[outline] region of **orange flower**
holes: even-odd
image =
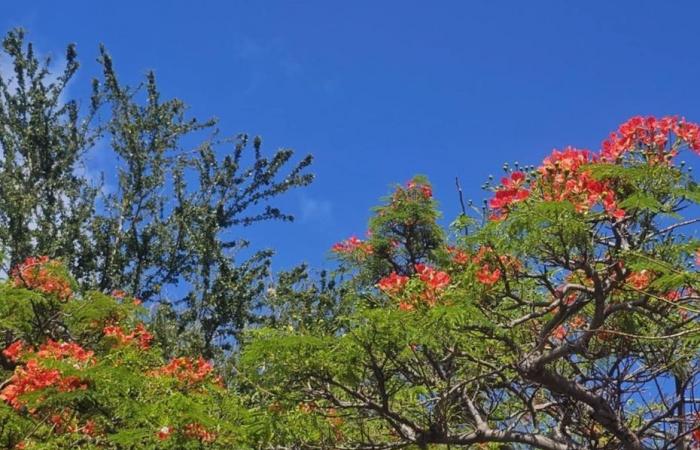
[[[501,181],[501,186],[496,189],[494,197],[489,202],[489,207],[494,210],[493,219],[504,219],[512,204],[524,201],[530,196],[530,189],[523,187],[526,178],[524,172],[516,171],[511,174],[510,177],[504,177]]]
[[[114,325],[108,325],[104,327],[103,332],[105,336],[111,337],[115,338],[120,345],[128,345],[135,341],[138,341],[138,346],[143,350],[150,348],[150,344],[154,336],[148,331],[143,323],[139,323],[131,333],[127,334],[120,326]]]
[[[152,375],[159,375],[175,377],[181,382],[189,384],[194,384],[203,381],[213,370],[212,364],[206,361],[200,356],[197,360],[187,357],[176,358],[166,365],[152,372]]]
[[[196,423],[190,423],[185,426],[184,434],[189,437],[197,439],[204,443],[210,443],[216,441],[216,434],[212,432],[207,430],[203,425]]]
[[[81,362],[86,362],[91,360],[95,352],[83,349],[79,344],[68,342],[57,342],[50,339],[46,343],[41,345],[37,354],[38,357],[43,358],[62,359],[71,358]]]
[[[388,294],[397,294],[401,292],[409,281],[409,277],[400,275],[393,271],[390,275],[379,280],[377,287],[382,291]]]
[[[95,434],[95,429],[96,423],[92,420],[87,420],[85,424],[82,428],[82,432],[86,435],[91,436]]]
[[[551,335],[553,339],[561,341],[565,338],[567,334],[567,330],[566,329],[563,325],[560,325],[553,330]]]
[[[490,286],[498,282],[501,277],[501,273],[500,269],[491,270],[490,265],[483,265],[476,273],[477,280],[481,283],[485,285]]]
[[[416,271],[419,276],[420,280],[427,284],[430,289],[437,290],[441,290],[447,287],[451,280],[449,275],[445,272],[439,271],[423,264],[416,264],[415,267]]]
[[[23,349],[23,342],[18,340],[14,342],[4,349],[2,353],[5,357],[11,361],[17,361],[20,356]]]
[[[168,426],[163,426],[157,431],[156,435],[158,439],[162,441],[168,439],[172,433],[172,428]]]
[[[72,290],[68,281],[55,273],[60,269],[60,262],[51,260],[46,256],[40,257],[29,257],[21,264],[13,269],[11,273],[11,277],[15,286],[35,290],[47,294],[56,296],[59,300],[64,301],[68,300],[72,295]]]
[[[642,290],[648,287],[651,281],[651,272],[644,268],[641,272],[634,272],[629,275],[627,279],[627,283],[637,290]]]
[[[346,255],[350,255],[355,254],[361,256],[368,256],[374,252],[370,243],[361,240],[355,236],[351,236],[351,237],[341,242],[334,244],[331,249],[335,253]]]
[[[449,255],[450,254],[453,262],[459,265],[464,265],[469,261],[469,257],[467,253],[454,247],[450,246],[446,248]]]

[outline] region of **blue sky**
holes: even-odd
[[[71,89],[81,90],[98,71],[94,63],[100,41],[106,45],[122,78],[135,84],[149,68],[155,71],[164,94],[185,99],[195,117],[218,116],[222,132],[260,134],[268,151],[284,146],[315,155],[316,183],[277,202],[299,218],[294,224],[267,224],[245,231],[256,246],[277,248],[276,269],[306,261],[317,267],[324,265],[331,243],[353,234],[363,235],[370,209],[394,182],[403,182],[417,172],[430,176],[447,222],[459,211],[453,177],[460,176],[467,197],[480,200],[486,196],[479,187],[489,174],[498,175],[503,162],[538,163],[552,148],[570,145],[595,149],[608,132],[633,114],[679,114],[700,122],[698,43],[700,3],[689,1],[575,1],[455,1],[433,2],[403,1],[163,1],[123,0],[119,2],[71,1],[5,2],[0,20],[0,30],[23,25],[42,53],[60,56],[67,42],[76,42],[84,66]]]

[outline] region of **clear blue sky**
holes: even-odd
[[[289,194],[281,204],[299,217],[295,224],[268,224],[247,232],[257,246],[278,249],[276,269],[304,261],[323,266],[330,244],[351,234],[363,235],[370,209],[393,182],[402,182],[419,172],[429,176],[448,220],[459,211],[453,177],[460,176],[468,197],[481,200],[485,194],[478,188],[490,173],[498,175],[503,162],[538,163],[552,148],[573,145],[595,149],[608,132],[630,116],[640,114],[679,114],[700,122],[700,51],[700,3],[692,1],[529,1],[305,1],[123,1],[115,2],[77,1],[16,1],[3,3],[0,28],[24,26],[41,52],[60,56],[66,43],[75,42],[85,67],[75,85],[86,85],[97,70],[94,64],[99,41],[107,46],[122,77],[135,83],[149,68],[155,70],[164,93],[186,100],[194,116],[217,116],[225,133],[245,132],[262,135],[267,150],[283,146],[314,155],[317,180],[310,188]]]

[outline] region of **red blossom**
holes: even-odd
[[[526,178],[522,172],[515,172],[503,179],[489,203],[492,219],[497,220],[504,219],[513,205],[528,198],[532,192],[541,192],[545,201],[570,201],[579,213],[589,212],[595,205],[601,205],[608,216],[619,222],[626,217],[625,211],[617,206],[618,201],[613,185],[608,181],[595,180],[583,166],[590,163],[620,163],[623,156],[633,150],[640,150],[647,164],[668,164],[683,145],[700,155],[700,125],[670,116],[661,118],[636,116],[624,123],[603,142],[599,154],[594,154],[587,150],[568,148],[562,151],[555,150],[543,162],[537,172],[538,176],[526,186]]]
[[[682,293],[680,290],[674,290],[676,291],[671,291],[666,293],[666,294],[662,297],[671,302],[675,302],[679,300],[680,297],[681,299]]]
[[[197,439],[204,443],[210,443],[216,441],[216,434],[206,429],[203,425],[196,423],[190,423],[185,426],[184,434],[188,437]]]
[[[499,263],[501,267],[511,272],[516,272],[521,270],[522,264],[517,258],[509,255],[503,255],[497,256],[494,250],[488,246],[481,246],[477,253],[472,259],[472,263],[479,267],[475,275],[478,281],[484,285],[491,286],[498,282],[501,278],[503,274],[502,269],[495,266]]]
[[[414,180],[410,180],[412,181],[407,182],[406,186],[409,191],[418,190],[420,191],[422,197],[427,200],[433,197],[432,187],[428,184],[420,183]]]
[[[637,290],[642,290],[648,287],[651,281],[651,272],[646,269],[641,270],[643,271],[631,273],[627,278],[627,283]]]
[[[450,276],[445,272],[436,270],[423,264],[416,264],[415,269],[421,281],[423,281],[431,290],[441,290],[447,287],[450,282]]]
[[[111,295],[115,298],[119,300],[123,300],[127,298],[128,296],[126,292],[122,290],[112,290]],[[142,302],[142,300],[138,298],[134,297],[132,297],[132,302],[134,306],[139,306]]]
[[[501,273],[500,269],[492,270],[489,265],[483,265],[476,273],[476,277],[479,282],[485,285],[490,286],[498,282],[501,277]]]
[[[17,361],[21,355],[24,347],[24,343],[18,340],[14,342],[5,348],[2,353],[5,357],[11,361]]]
[[[415,309],[417,305],[421,303],[433,306],[437,303],[441,293],[449,284],[451,280],[449,275],[445,272],[437,270],[424,264],[418,264],[414,265],[418,278],[423,282],[423,290],[420,292],[414,292],[407,298],[402,298],[398,304],[400,310],[407,311],[411,311]],[[380,281],[377,286],[384,292],[391,294],[397,294],[402,292],[409,280],[409,277],[399,275],[394,272]]]
[[[377,283],[377,287],[385,293],[394,295],[400,293],[404,288],[409,281],[409,277],[400,275],[393,271],[390,275],[383,278]]]
[[[181,382],[188,384],[196,384],[206,379],[213,370],[212,364],[201,357],[194,359],[187,357],[176,358],[166,365],[152,372],[152,375],[170,376],[176,378]]]
[[[615,162],[626,153],[642,145],[649,163],[667,163],[677,152],[683,142],[696,153],[700,153],[700,126],[672,116],[668,116],[658,119],[652,116],[645,117],[635,116],[624,123],[603,142],[601,152],[601,159],[610,162]],[[672,134],[676,137],[678,141],[671,142]]]
[[[415,309],[415,305],[409,302],[405,301],[401,301],[400,303],[399,301],[399,309],[403,311],[411,311]]]
[[[567,334],[567,329],[562,325],[560,325],[553,330],[551,335],[553,339],[561,341],[565,338]]]
[[[55,274],[61,266],[58,261],[51,260],[46,256],[39,257],[30,257],[11,271],[11,277],[15,286],[39,291],[45,294],[54,295],[61,301],[67,301],[72,295],[72,290],[69,281]]]
[[[693,444],[693,448],[700,448],[700,413],[696,413],[694,420],[695,418],[694,428],[691,433]]]
[[[608,215],[617,220],[623,219],[625,215],[624,210],[618,208],[614,191],[609,183],[594,179],[590,172],[582,169],[583,165],[599,161],[598,157],[587,150],[583,150],[568,148],[563,151],[554,150],[551,155],[544,160],[542,165],[538,170],[540,176],[537,181],[537,185],[542,189],[544,201],[568,201],[573,204],[577,212],[582,213],[589,211],[597,204],[601,204]]]
[[[93,436],[95,433],[96,423],[92,420],[87,420],[83,427],[82,428],[82,433],[89,436]]]
[[[570,327],[573,329],[579,329],[583,327],[587,323],[586,319],[582,316],[578,315],[580,316],[575,316],[570,322]]]
[[[457,248],[452,246],[448,246],[447,249],[448,254],[451,255],[452,261],[458,265],[462,265],[466,264],[469,260],[469,255],[465,252]]]
[[[517,171],[510,174],[510,177],[504,177],[501,181],[501,186],[496,189],[494,197],[489,202],[489,207],[493,209],[493,218],[504,218],[509,210],[511,205],[525,200],[529,197],[530,193],[529,189],[523,186],[526,179],[524,172]]]
[[[94,354],[94,352],[84,349],[78,344],[70,342],[59,342],[49,339],[46,343],[41,345],[37,354],[38,358],[51,359],[55,359],[57,360],[70,358],[82,362],[86,362],[91,360]]]
[[[109,325],[104,327],[103,332],[105,336],[115,338],[120,345],[128,345],[134,342],[138,342],[138,346],[143,350],[150,348],[150,344],[154,336],[148,331],[143,323],[139,323],[132,332],[127,334],[119,325]]]
[[[26,403],[19,398],[24,394],[40,390],[57,385],[61,378],[60,372],[56,369],[48,369],[40,366],[37,360],[33,359],[28,361],[26,365],[16,368],[14,373],[10,379],[8,384],[0,391],[0,400],[6,401],[9,405],[18,410],[22,408]]]
[[[157,438],[162,441],[168,439],[172,433],[172,428],[168,426],[162,426],[156,433]]]
[[[371,244],[361,240],[355,236],[351,236],[351,237],[332,246],[331,250],[335,253],[347,255],[354,255],[367,256],[372,254],[373,250]]]
[[[78,389],[86,389],[87,385],[85,381],[76,376],[63,376],[57,368],[44,367],[42,360],[71,360],[76,368],[80,368],[79,363],[93,362],[93,352],[86,350],[74,343],[57,342],[50,340],[41,346],[38,352],[23,365],[16,367],[8,383],[0,392],[0,400],[6,401],[11,406],[16,409],[23,407],[25,402],[19,398],[24,394],[41,390],[52,387],[64,392],[69,392]]]

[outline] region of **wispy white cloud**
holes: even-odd
[[[332,220],[333,210],[332,204],[330,201],[317,199],[311,197],[303,193],[300,197],[301,222],[304,223],[316,222],[321,223],[326,223]]]
[[[44,80],[46,85],[57,82],[63,71],[66,65],[65,51],[61,52],[35,52],[36,56],[42,65],[49,56],[50,60],[48,68],[48,73]],[[11,90],[16,89],[16,77],[13,63],[8,55],[4,53],[0,53],[0,76]],[[60,94],[58,102],[60,106],[64,104],[68,101],[70,82]]]
[[[244,64],[249,78],[245,93],[252,94],[261,89],[267,84],[277,82],[281,79],[293,79],[303,83],[310,81],[305,79],[305,71],[301,60],[292,53],[282,40],[263,41],[255,40],[249,37],[242,37],[234,44],[233,55],[235,59]]]
[[[103,138],[97,141],[94,146],[89,149],[80,163],[75,167],[74,172],[76,175],[87,180],[92,186],[99,186],[101,195],[106,196],[117,191],[116,171],[115,167],[116,163],[112,154],[109,149],[109,141]]]
[[[107,167],[110,167],[110,162],[102,161],[103,155],[108,154],[109,141],[103,138],[99,140],[89,149],[84,159],[75,166],[74,171],[75,175],[86,178],[89,182],[96,186],[100,185],[103,195],[108,194],[114,190],[113,180],[109,179],[103,180],[103,173]],[[54,55],[61,55],[61,52],[37,53],[38,59],[43,62],[49,55],[51,59],[49,67],[49,72],[45,80],[46,84],[57,82],[65,67],[66,61],[65,56],[57,57]],[[12,61],[6,54],[0,53],[0,76],[12,91],[16,88],[15,73]],[[69,100],[70,90],[70,82],[61,93],[58,102],[60,106]],[[0,147],[0,156],[2,150]]]
[[[263,55],[265,52],[265,48],[257,42],[248,37],[243,37],[241,40],[236,42],[234,48],[234,55],[239,59],[245,60],[246,59],[253,59]]]
[[[290,56],[283,57],[280,62],[280,65],[283,72],[287,77],[297,77],[303,74],[303,70],[302,66],[299,61],[294,58]]]
[[[10,61],[4,54],[0,54],[0,77],[7,83],[12,81],[14,77],[14,71]],[[11,83],[10,87],[13,87]]]

